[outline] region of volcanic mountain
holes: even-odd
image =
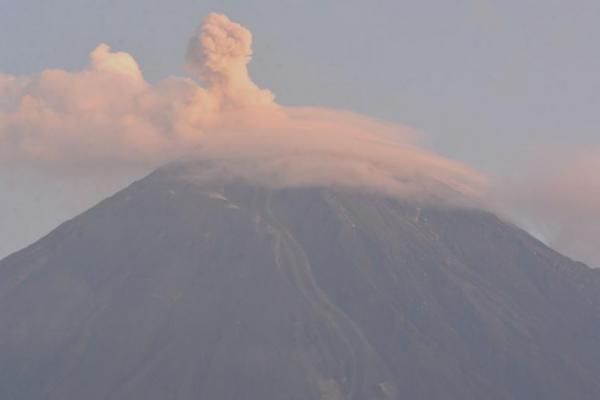
[[[44,238],[0,262],[0,398],[7,400],[138,400],[191,399],[222,400],[523,399],[600,399],[600,272],[562,256],[513,225],[480,208],[395,197],[374,191],[338,186],[273,187],[232,179],[193,180],[186,164],[174,164],[158,170],[54,230]]]

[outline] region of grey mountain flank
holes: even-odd
[[[553,251],[523,231],[481,209],[405,200],[357,189],[334,187],[273,188],[227,179],[198,182],[181,178],[185,164],[162,168],[57,228],[38,242],[0,261],[0,398],[8,400],[153,400],[176,399],[236,400],[509,399],[600,399],[600,273]]]

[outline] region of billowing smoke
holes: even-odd
[[[258,88],[249,76],[247,65],[250,61],[252,54],[252,36],[251,32],[239,24],[229,20],[227,16],[211,13],[189,42],[186,62],[188,70],[195,76],[208,84],[211,95],[217,98],[223,104],[235,107],[250,105],[268,105],[273,103],[274,97],[270,91]]]
[[[190,154],[197,159],[214,161],[234,175],[266,184],[281,185],[334,184],[367,187],[394,193],[427,194],[439,199],[458,194],[478,197],[486,183],[478,173],[463,165],[440,157],[418,146],[415,133],[404,127],[351,113],[322,108],[283,107],[275,103],[272,92],[260,88],[250,79],[247,67],[252,55],[252,35],[247,29],[222,15],[210,14],[188,43],[186,66],[195,79],[172,77],[153,85],[146,82],[135,59],[127,53],[112,51],[108,45],[102,43],[90,55],[89,67],[81,71],[47,70],[34,77],[0,76],[0,164],[35,166],[64,173],[133,168],[137,166],[151,167]]]

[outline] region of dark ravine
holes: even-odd
[[[600,273],[553,251],[523,231],[483,210],[421,204],[350,189],[332,188],[287,188],[273,189],[232,182],[193,183],[165,167],[59,227],[37,243],[0,261],[0,400],[183,399],[255,400],[488,399],[599,399],[600,390]]]

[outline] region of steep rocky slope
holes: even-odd
[[[519,229],[482,210],[397,200],[383,195],[338,188],[266,188],[228,181],[199,184],[183,178],[174,170],[165,167],[63,225],[33,245],[0,261],[0,399],[93,399],[346,400],[393,399],[600,399],[600,273],[558,254]]]

